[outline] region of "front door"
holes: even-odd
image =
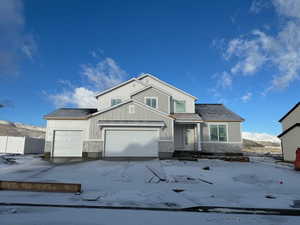
[[[195,147],[195,134],[194,127],[186,127],[184,130],[184,148],[185,150],[194,151]]]
[[[176,124],[175,127],[175,146],[176,150],[190,151],[194,151],[195,149],[195,126],[186,124],[184,125],[180,125]]]

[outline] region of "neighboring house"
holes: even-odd
[[[40,138],[34,138],[26,136],[20,137],[22,136],[0,136],[0,154],[40,154],[44,152],[45,140]]]
[[[197,98],[149,74],[144,74],[97,94],[96,98],[98,103],[97,109],[61,108],[43,117],[47,120],[45,151],[53,157],[65,157],[104,158],[149,157],[169,158],[173,156],[174,151],[233,152],[240,152],[242,148],[241,123],[245,120],[229,110],[223,104],[195,104]]]
[[[296,156],[295,152],[296,152],[297,148],[300,148],[300,102],[298,102],[289,112],[282,117],[279,121],[282,125],[282,128],[283,132],[279,135],[278,136],[281,140],[282,151],[283,153],[283,157],[285,161],[294,161]]]

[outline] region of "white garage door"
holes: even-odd
[[[54,152],[53,150],[54,157],[82,157],[82,131],[55,131],[54,136]]]
[[[105,135],[105,156],[108,157],[158,157],[158,136],[159,138],[158,130],[106,130]]]

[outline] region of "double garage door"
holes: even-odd
[[[141,129],[131,130],[110,130],[105,130],[105,145],[104,156],[107,157],[158,157],[158,142],[159,134],[158,130],[145,130]]]
[[[105,132],[104,157],[158,157],[158,147],[159,131],[155,129],[112,129],[106,129]],[[57,130],[54,134],[54,140],[53,157],[82,157],[83,137],[83,132],[75,130],[67,130],[63,131]]]

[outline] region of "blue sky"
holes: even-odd
[[[243,127],[244,131],[277,134],[281,131],[278,119],[300,100],[299,86],[300,56],[300,5],[298,0],[268,0],[188,1],[153,1],[81,1],[77,0],[67,1],[3,0],[0,4],[0,95],[0,103],[6,107],[0,108],[0,119],[21,122],[36,125],[46,125],[42,116],[58,107],[64,106],[75,107],[93,106],[92,94],[141,73],[150,73],[198,97],[198,103],[217,103],[221,102],[246,119]]]

